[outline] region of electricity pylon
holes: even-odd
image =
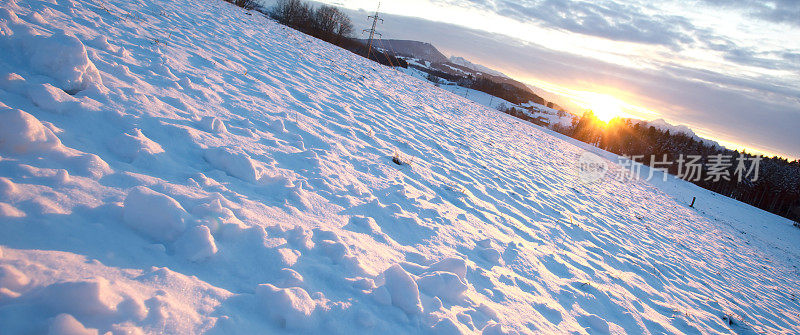
[[[371,29],[366,29],[362,31],[370,33],[368,41],[368,50],[367,57],[369,60],[369,54],[370,56],[373,41],[375,34],[382,38],[382,35],[376,31],[377,23],[379,19],[383,24],[383,19],[379,17],[379,13],[380,3],[379,3],[377,8],[375,14],[367,17],[373,19],[373,21]]]

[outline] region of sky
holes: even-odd
[[[688,126],[701,136],[715,140],[730,148],[800,159],[800,0],[739,1],[735,0],[658,1],[494,0],[405,0],[381,2],[380,10],[385,20],[378,28],[384,39],[410,39],[433,43],[446,55],[456,55],[503,72],[513,78],[562,97],[555,100],[571,110],[590,108],[599,101],[613,101],[622,107],[623,115],[648,120],[662,118],[671,123]],[[370,0],[321,0],[347,9],[359,33],[371,23],[366,16],[377,9],[379,2]]]

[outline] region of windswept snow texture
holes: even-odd
[[[218,0],[135,1],[4,0],[0,9],[0,292],[0,333],[95,334],[99,333],[244,334],[293,332],[342,334],[477,333],[800,333],[798,264],[800,231],[783,219],[674,179],[656,185],[642,181],[579,183],[576,160],[589,149],[614,162],[617,158],[479,105],[430,84],[376,64]],[[686,205],[696,195],[696,209]]]

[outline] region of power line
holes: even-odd
[[[389,65],[392,67],[390,68],[394,68],[394,65],[388,53],[388,49],[384,46],[382,38],[379,38],[378,41],[379,44],[381,49],[383,50],[383,54],[389,63]],[[376,57],[377,59],[377,54]]]
[[[382,24],[384,19],[379,17],[380,1],[374,15],[368,16],[368,18],[374,19],[372,24],[371,29],[366,29],[362,31],[370,33],[368,41],[368,51],[367,56],[368,60],[371,52],[373,40],[375,35],[382,37],[382,35],[376,31],[377,21],[380,20]]]
[[[402,66],[400,64],[401,61],[397,54],[394,50],[390,41],[384,41],[381,37],[380,41],[382,42],[381,44],[383,45],[383,42],[387,42],[386,43],[389,47],[389,51],[391,52],[391,56],[394,57],[394,58],[398,64],[397,63],[397,67],[398,67]],[[393,69],[397,70],[396,68]]]

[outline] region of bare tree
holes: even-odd
[[[334,16],[335,20],[338,24],[336,31],[336,33],[340,38],[344,38],[352,36],[353,31],[353,25],[349,17],[340,10],[335,8],[335,14]]]
[[[314,11],[313,16],[314,29],[321,39],[335,43],[344,37],[348,37],[352,32],[353,26],[348,16],[335,7],[324,5]]]
[[[235,5],[243,8],[249,10],[255,9],[259,7],[258,3],[254,0],[233,0],[229,2],[231,2]]]
[[[326,41],[336,44],[342,41],[352,34],[353,26],[348,16],[336,7],[324,5],[317,9],[312,8],[311,6],[301,0],[279,0],[272,10],[271,15],[274,19],[283,24],[297,29]]]
[[[309,5],[300,0],[279,0],[273,9],[272,13],[272,17],[279,22],[288,26],[303,30],[308,30],[310,27],[311,18],[313,10]]]

